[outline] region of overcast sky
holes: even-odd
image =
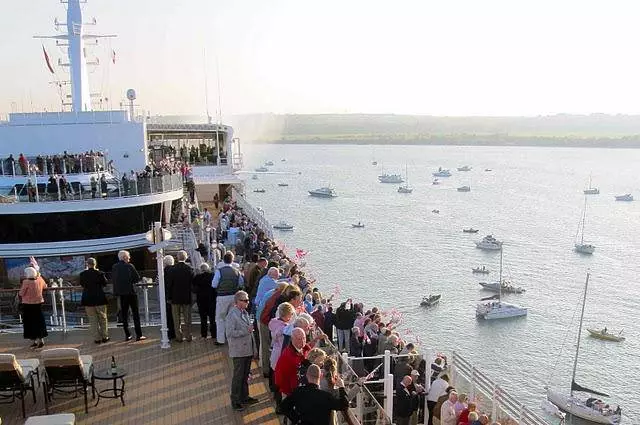
[[[640,25],[640,2],[636,0],[398,0],[392,1],[362,0],[90,0],[85,7],[85,19],[98,18],[97,32],[119,36],[92,49],[103,65],[89,75],[93,92],[101,91],[118,105],[128,87],[137,89],[139,105],[155,114],[205,114],[205,68],[208,75],[209,108],[214,115],[218,102],[218,61],[223,115],[257,112],[292,113],[380,113],[454,115],[531,115],[561,113],[640,113]],[[0,17],[2,65],[0,69],[0,113],[16,110],[59,110],[59,100],[41,54],[41,42],[31,37],[36,34],[54,34],[53,17],[65,20],[65,10],[57,0],[3,0]],[[65,53],[49,41],[44,43],[62,80],[66,73],[56,62]],[[109,63],[111,49],[116,50],[117,64]]]

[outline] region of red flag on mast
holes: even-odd
[[[46,64],[50,72],[53,74],[55,73],[50,61],[50,59],[48,55],[44,46],[45,45],[42,45],[44,57],[46,62]]]

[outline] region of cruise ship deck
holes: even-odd
[[[250,394],[262,401],[242,412],[233,411],[229,402],[229,393],[232,368],[225,348],[216,347],[211,340],[195,340],[190,343],[174,343],[170,349],[160,349],[160,333],[157,327],[144,328],[147,341],[125,342],[121,328],[111,330],[111,343],[96,345],[87,331],[51,332],[44,348],[68,347],[80,349],[81,354],[92,355],[95,370],[107,367],[113,354],[119,367],[123,367],[128,373],[125,379],[125,407],[119,400],[101,399],[97,407],[89,394],[89,412],[84,414],[83,397],[55,396],[50,406],[50,413],[75,413],[77,424],[107,425],[176,424],[193,425],[226,424],[247,425],[256,424],[275,425],[279,424],[267,386],[262,378],[250,385]],[[0,353],[14,353],[18,359],[40,358],[39,352],[30,350],[22,334],[0,334]],[[2,425],[22,425],[25,421],[22,417],[19,400],[9,404],[0,404],[0,416]],[[37,403],[28,394],[25,403],[27,417],[45,414],[43,390],[41,386],[36,389]],[[97,390],[106,389],[111,385],[111,381],[96,381]],[[253,373],[260,376],[259,369]]]

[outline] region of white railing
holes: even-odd
[[[515,421],[520,425],[549,425],[549,423],[520,402],[474,366],[467,360],[454,350],[451,365],[451,375],[455,386],[468,386],[469,398],[473,400],[483,399],[490,409],[493,420],[498,421],[505,416]]]
[[[272,227],[268,221],[263,214],[253,207],[234,186],[232,189],[232,198],[248,217],[252,221],[265,233],[265,235],[271,239],[273,239],[273,232]]]

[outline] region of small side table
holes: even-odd
[[[111,388],[100,390],[97,393],[98,397],[95,406],[97,406],[101,398],[108,398],[113,399],[120,398],[122,405],[125,405],[124,397],[125,391],[125,378],[128,372],[123,368],[117,366],[116,374],[112,374],[110,369],[103,369],[93,372],[94,387],[95,389],[95,380],[102,380],[107,381],[112,380],[113,384]],[[118,379],[120,380],[120,386],[117,385]]]

